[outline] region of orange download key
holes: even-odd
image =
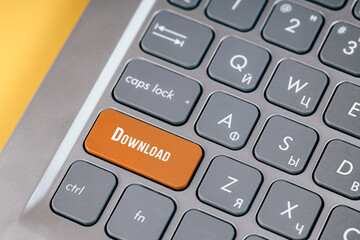
[[[111,109],[101,112],[89,133],[85,141],[85,148],[87,152],[115,164],[144,176],[169,187],[178,190],[184,189],[188,184],[202,157],[203,153],[202,149],[199,145],[143,122]]]

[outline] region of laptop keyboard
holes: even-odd
[[[360,26],[356,18],[360,18],[360,1],[351,5],[352,24],[341,20],[331,25],[324,39],[318,38],[327,20],[324,13],[345,7],[346,0],[309,1],[223,0],[213,0],[205,4],[192,0],[169,0],[168,7],[175,10],[163,10],[156,12],[145,28],[137,47],[143,55],[129,59],[108,97],[112,98],[113,106],[102,107],[83,141],[83,146],[90,158],[101,159],[134,173],[137,180],[122,189],[120,198],[107,217],[102,215],[123,176],[89,160],[71,159],[72,163],[49,204],[54,212],[84,226],[91,226],[106,217],[105,232],[110,238],[133,240],[167,239],[180,240],[219,240],[242,239],[252,240],[281,239],[338,239],[351,240],[360,239],[360,212],[346,205],[332,206],[329,212],[319,219],[327,200],[335,194],[356,202],[360,199],[360,143],[360,89],[359,82],[344,80],[330,90],[332,75],[327,72],[328,66],[357,81],[360,74]],[[252,208],[251,234],[242,234],[242,226],[237,224],[236,219],[248,215]],[[308,63],[296,58],[312,52],[316,42],[322,42],[317,51],[319,61]],[[207,79],[198,79],[198,73],[192,76],[208,53],[212,56],[206,66]],[[252,32],[257,24],[263,24],[258,34],[263,40],[263,46],[253,42],[245,33]],[[208,23],[184,15],[201,8]],[[184,201],[196,202],[196,207],[178,213],[180,217],[174,218]],[[194,140],[176,131],[184,125],[190,126]],[[207,81],[217,83],[218,89],[205,96]],[[124,105],[140,115],[129,114],[115,108],[116,104]],[[327,129],[335,130],[340,135],[326,135],[329,141],[319,143]],[[217,40],[218,29],[228,29],[230,33]],[[236,153],[247,150],[251,159],[238,158]],[[304,119],[317,114],[317,122],[313,125]],[[267,105],[253,101],[258,95],[267,100]],[[273,72],[268,80],[264,78],[265,72]],[[329,100],[328,104],[320,109],[320,102]],[[330,99],[324,99],[325,93],[332,91]],[[212,146],[222,150],[213,155]],[[141,118],[149,115],[156,123]],[[301,185],[301,178],[307,178],[305,187]],[[352,139],[352,143],[343,140],[341,136]],[[261,16],[266,16],[266,21],[259,23]],[[321,148],[320,154],[314,155],[316,148]],[[269,105],[279,112],[267,110]],[[259,84],[267,81],[267,85],[260,88]],[[274,56],[279,60],[271,66]],[[156,182],[149,187],[146,181]],[[276,50],[283,52],[280,59]],[[157,121],[165,123],[158,128]],[[252,147],[247,143],[253,137]],[[237,37],[237,31],[245,34]],[[273,178],[278,172],[281,177]],[[186,194],[186,200],[179,195]],[[316,224],[318,232],[313,233]],[[276,180],[268,182],[269,177]],[[261,119],[263,113],[267,118]]]

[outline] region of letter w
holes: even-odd
[[[138,144],[138,143],[141,141],[134,138],[130,137],[130,139],[128,143],[128,146],[132,148],[135,148]]]
[[[303,89],[304,87],[308,85],[308,82],[306,82],[302,85],[300,87],[300,79],[298,79],[294,84],[293,81],[293,77],[291,76],[290,75],[288,87],[288,91],[295,87],[296,89],[295,88],[295,93],[297,93]]]

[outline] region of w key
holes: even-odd
[[[315,111],[317,106],[328,83],[328,79],[325,73],[313,68],[295,61],[287,59],[280,63],[270,83],[266,92],[266,96],[269,101],[301,115],[310,115]]]

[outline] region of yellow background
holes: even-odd
[[[0,150],[1,150],[41,82],[86,6],[89,0],[0,0],[0,114]]]

